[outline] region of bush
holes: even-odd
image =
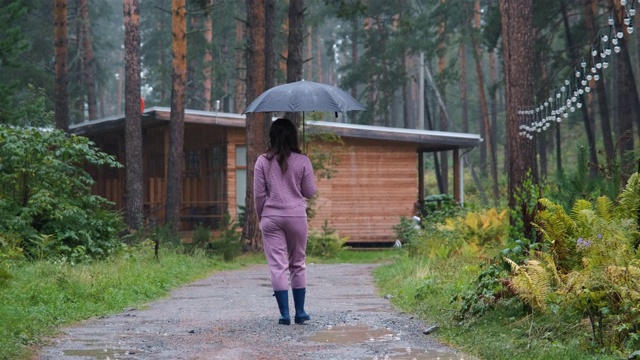
[[[330,228],[326,219],[322,229],[322,233],[318,234],[315,230],[309,234],[307,246],[307,255],[316,256],[327,258],[337,255],[342,249],[344,245],[348,240],[348,238],[341,238],[335,231],[335,229]]]
[[[112,156],[103,153],[84,137],[69,135],[57,129],[43,129],[0,126],[0,232],[11,234],[22,241],[18,244],[28,258],[65,258],[74,261],[105,257],[117,250],[120,242],[118,236],[124,225],[120,215],[109,209],[114,205],[105,199],[91,194],[92,178],[82,167],[86,164],[101,166],[122,167]]]
[[[224,261],[231,261],[241,254],[243,246],[241,239],[241,234],[238,230],[237,222],[231,220],[230,216],[227,212],[223,218],[221,232],[218,238],[211,243],[211,250],[215,253],[220,253]]]

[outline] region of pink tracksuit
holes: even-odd
[[[316,191],[313,169],[310,161],[304,154],[292,153],[287,160],[288,168],[286,172],[282,172],[276,158],[269,161],[265,155],[260,155],[255,164],[254,179],[254,194],[255,210],[260,221],[260,228],[262,232],[264,250],[270,270],[272,286],[274,291],[289,290],[289,280],[286,272],[289,271],[291,289],[306,288],[305,264],[308,229],[306,214],[306,200],[314,196]]]

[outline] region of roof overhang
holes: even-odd
[[[443,151],[466,148],[473,148],[479,145],[482,140],[479,134],[474,134],[424,130],[407,129],[355,124],[338,123],[322,121],[306,121],[307,132],[313,133],[332,132],[341,137],[365,139],[394,142],[400,142],[413,144],[417,151],[424,152]],[[190,124],[203,124],[227,127],[242,128],[246,126],[246,117],[241,114],[192,110],[185,110],[184,122]],[[69,131],[75,134],[87,136],[94,135],[114,130],[124,130],[124,115],[118,115],[89,121],[69,126]],[[169,121],[170,117],[170,107],[152,107],[145,110],[142,116],[143,126],[148,126]]]

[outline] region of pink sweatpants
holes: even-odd
[[[262,232],[263,244],[266,257],[270,270],[271,280],[272,286],[274,291],[289,290],[289,276],[292,289],[302,288],[306,288],[306,267],[305,263],[308,228],[306,217],[284,217],[270,216],[268,217],[263,217],[260,222],[260,228]]]

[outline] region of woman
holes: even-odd
[[[314,196],[316,191],[313,169],[310,161],[299,149],[296,128],[289,119],[281,118],[272,123],[269,134],[270,146],[266,153],[259,156],[255,164],[254,179],[254,192],[255,210],[260,223],[264,249],[270,271],[272,285],[281,315],[279,324],[290,325],[288,296],[289,282],[291,286],[295,308],[295,323],[300,325],[311,318],[304,310],[306,287],[305,263],[308,228],[306,214],[306,200]]]

